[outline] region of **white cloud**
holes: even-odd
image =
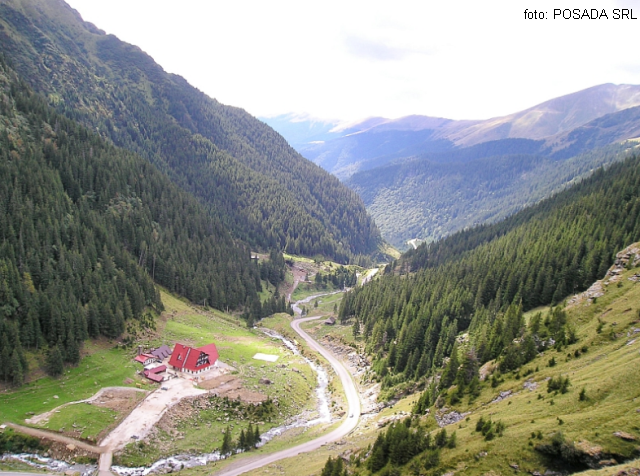
[[[553,8],[576,8],[566,1],[460,0],[446,3],[409,0],[392,2],[330,1],[325,2],[192,0],[185,2],[158,0],[70,0],[71,5],[99,27],[143,48],[168,71],[180,74],[201,90],[225,103],[244,108],[256,115],[271,115],[289,112],[307,113],[316,117],[354,119],[369,116],[397,117],[411,113],[454,118],[485,118],[514,112],[554,97],[605,82],[640,83],[640,59],[634,52],[640,20],[524,20],[525,8],[553,13]],[[640,17],[640,0],[599,0],[597,9],[634,8],[635,17]]]

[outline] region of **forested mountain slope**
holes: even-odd
[[[56,113],[15,74],[0,57],[0,379],[20,384],[27,371],[24,349],[48,349],[52,374],[62,370],[62,361],[78,363],[81,343],[89,337],[118,337],[124,330],[128,320],[135,319],[143,325],[150,323],[144,308],[162,309],[162,304],[153,281],[194,301],[206,303],[220,309],[259,304],[260,270],[251,260],[249,248],[233,239],[220,221],[213,218],[192,196],[181,190],[151,164],[133,153],[115,147],[84,127]]]
[[[366,341],[368,351],[377,356],[377,369],[383,377],[389,373],[401,380],[419,379],[442,365],[444,357],[451,354],[457,333],[471,327],[485,330],[476,334],[478,358],[482,362],[498,356],[517,330],[505,328],[502,316],[507,305],[521,303],[524,310],[559,302],[570,294],[584,289],[605,273],[611,264],[614,253],[640,238],[640,158],[635,157],[599,170],[589,178],[567,190],[496,224],[477,227],[407,253],[396,263],[389,266],[387,275],[378,281],[348,293],[340,308],[340,319],[354,318]],[[397,381],[388,376],[387,385]]]
[[[192,193],[236,235],[256,247],[284,249],[289,252],[309,255],[318,254],[344,262],[355,256],[375,252],[380,241],[379,233],[358,196],[317,166],[301,157],[275,131],[240,109],[222,105],[189,85],[183,78],[167,73],[139,48],[129,45],[81,20],[79,15],[61,0],[1,0],[0,5],[0,34],[2,50],[12,61],[17,71],[60,112],[83,123],[118,145],[138,153],[167,173],[175,183]]]
[[[621,150],[633,148],[636,144],[614,145],[561,160],[536,153],[541,143],[537,141],[511,139],[482,144],[466,149],[431,155],[427,158],[407,160],[355,174],[346,181],[362,198],[386,239],[401,250],[409,239],[417,238],[431,242],[445,237],[460,230],[476,225],[495,222],[545,198],[584,177],[598,167],[619,159]],[[512,152],[521,149],[521,153]]]

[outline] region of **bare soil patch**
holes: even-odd
[[[305,278],[308,274],[310,275],[315,273],[312,265],[306,263],[296,262],[290,269],[293,275],[294,279],[293,283],[289,284],[288,283],[284,283],[281,285],[280,294],[287,296],[287,299],[290,300],[292,294],[295,290],[300,282],[304,282]]]
[[[117,411],[127,414],[135,407],[144,395],[139,390],[132,388],[111,388],[113,389],[108,389],[92,401],[90,402],[92,405]]]
[[[55,413],[66,406],[84,403],[88,403],[118,411],[123,411],[127,413],[136,406],[142,395],[147,393],[146,391],[134,388],[124,387],[105,387],[88,399],[66,403],[46,412],[25,420],[26,423],[34,425],[42,423],[47,420]]]
[[[200,383],[199,387],[208,390],[219,397],[226,397],[233,400],[240,400],[245,403],[260,403],[266,401],[268,397],[261,393],[246,389],[238,376],[232,375],[223,375]]]

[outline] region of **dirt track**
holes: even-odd
[[[123,407],[130,404],[130,397],[132,393],[140,392],[147,393],[145,390],[129,387],[105,387],[100,390],[90,398],[63,404],[47,412],[37,415],[25,420],[26,423],[34,425],[47,420],[56,412],[67,406],[83,403],[91,403],[97,406],[114,409],[123,409]],[[99,400],[104,399],[104,401]]]
[[[44,439],[55,441],[69,445],[74,445],[78,448],[94,453],[99,454],[105,450],[101,447],[99,447],[58,434],[49,431],[39,430],[11,423],[7,423],[8,426],[22,433],[39,438],[46,438]]]

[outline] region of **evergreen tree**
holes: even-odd
[[[64,370],[63,359],[62,354],[60,350],[58,345],[56,345],[49,349],[46,361],[46,370],[49,375],[54,377],[58,376],[62,374]]]
[[[222,442],[220,449],[221,457],[226,458],[232,451],[232,446],[231,431],[229,426],[227,426],[224,432]]]

